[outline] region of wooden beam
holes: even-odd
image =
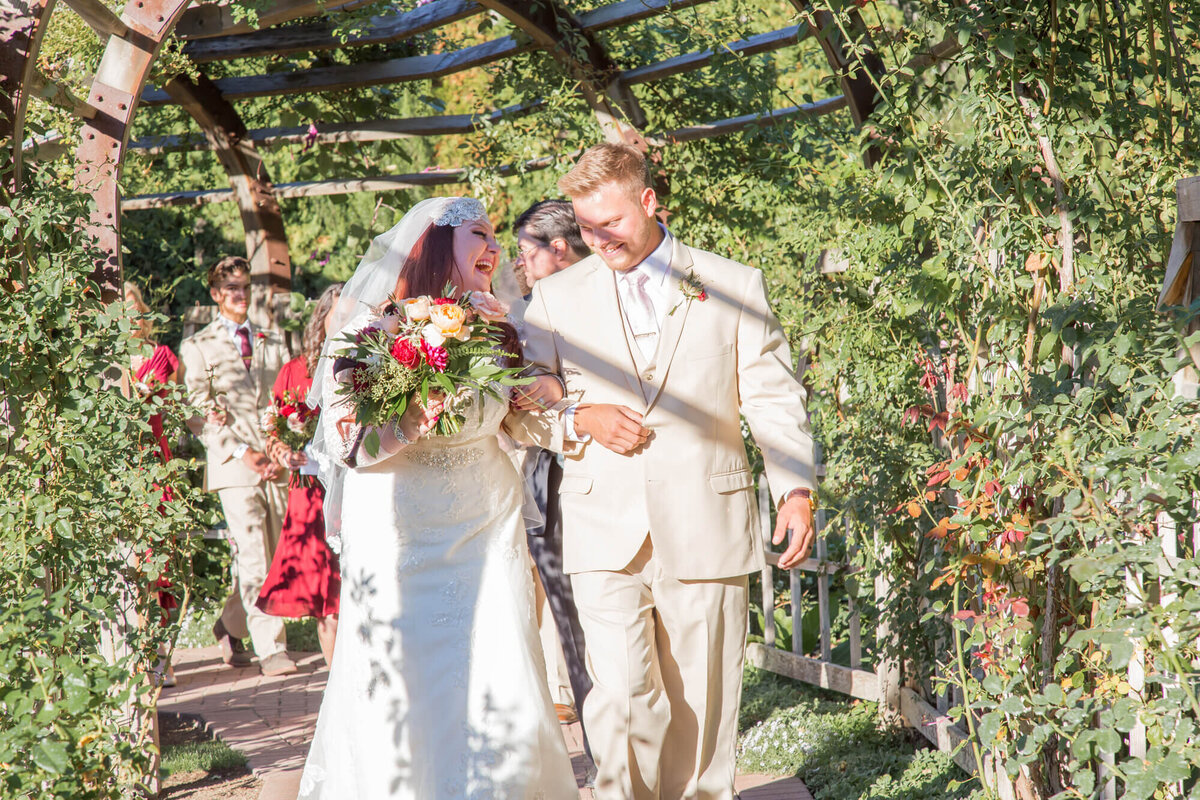
[[[441,115],[400,119],[383,119],[331,124],[319,124],[314,144],[356,143],[438,135],[468,134],[487,124],[493,124],[503,119],[519,117],[533,112],[543,105],[543,100],[530,103],[514,105],[485,114]],[[129,148],[151,154],[212,149],[208,140],[201,135],[173,135],[151,137],[131,142]],[[260,148],[304,142],[309,137],[308,125],[247,130],[247,138]]]
[[[189,8],[180,19],[173,32],[176,38],[183,39],[201,38],[248,32],[300,18],[338,11],[349,11],[367,4],[370,0],[353,0],[349,2],[339,3],[320,0],[276,0],[270,7],[257,14],[258,25],[254,25],[247,21],[237,21],[231,9],[237,3],[202,3]]]
[[[274,185],[275,195],[279,199],[351,193],[357,191],[385,191],[459,183],[465,180],[465,170],[437,170],[406,175],[370,177],[360,179],[317,181]],[[749,115],[681,129],[657,136],[648,136],[647,140],[658,146],[728,134],[755,125],[773,124],[793,116],[826,114],[846,106],[845,98],[839,96],[803,106],[781,109],[766,115]],[[143,195],[124,199],[121,210],[130,211],[169,206],[189,206],[233,200],[230,190],[207,189]],[[519,167],[503,167],[498,173],[507,176],[545,168],[554,162],[550,156],[526,162]],[[798,568],[804,570],[811,559]],[[843,573],[854,571],[842,568]]]
[[[183,53],[199,63],[230,59],[282,55],[299,52],[315,52],[340,48],[394,43],[452,22],[481,13],[484,9],[472,0],[439,0],[399,14],[372,17],[362,32],[342,42],[335,34],[337,25],[333,21],[190,41],[184,47]]]
[[[392,43],[480,13],[484,10],[475,0],[439,0],[397,15],[373,17],[360,33],[343,42],[333,34],[337,25],[331,21],[289,27],[285,29],[260,31],[190,40],[184,47],[184,53],[199,63],[221,60],[330,50]],[[669,11],[675,11],[714,1],[712,0],[623,0],[578,15],[579,22],[588,31],[598,31],[642,20]]]
[[[200,74],[195,81],[185,76],[178,76],[166,84],[166,89],[199,125],[226,170],[243,225],[252,283],[265,287],[268,293],[290,290],[291,265],[287,238],[281,212],[262,161],[240,117],[207,76]]]
[[[75,95],[69,90],[57,82],[48,80],[39,72],[34,71],[29,79],[27,85],[30,94],[67,111],[79,119],[88,120],[93,119],[97,113],[97,109]]]
[[[439,77],[471,68],[481,66],[533,49],[533,42],[517,42],[513,37],[505,37],[451,52],[399,58],[369,63],[342,65],[279,73],[221,79],[214,82],[223,95],[230,100],[316,91],[327,91],[356,87],[398,83]],[[173,104],[171,97],[161,90],[148,90],[142,94],[142,104],[151,107]]]
[[[886,73],[883,62],[873,50],[868,32],[857,10],[851,8],[848,13],[849,21],[849,34],[857,39],[857,48],[846,40],[830,11],[813,9],[811,0],[789,0],[801,14],[820,43],[829,64],[837,75],[856,127],[862,127],[880,98],[874,84]],[[880,161],[881,153],[877,146],[870,146],[864,153],[863,158],[868,167]]]
[[[1177,221],[1182,222],[1200,222],[1200,176],[1181,179],[1177,183],[1177,196],[1178,214]]]
[[[973,752],[969,744],[969,736],[911,689],[903,686],[900,690],[901,712],[905,720],[943,752],[951,753],[956,764],[970,775],[978,775],[978,769]]]
[[[129,33],[129,29],[121,19],[99,0],[64,0],[65,4],[73,10],[92,28],[102,41],[110,36],[124,37]]]
[[[480,66],[548,44],[555,51],[565,52],[557,39],[545,33],[535,41],[517,40],[513,37],[504,37],[448,53],[416,56],[360,64],[340,65],[298,71],[220,79],[215,82],[223,95],[230,99],[280,95],[308,91],[328,91],[356,86],[395,83],[438,77]],[[628,0],[581,15],[578,21],[580,32],[591,40],[590,34],[597,30],[633,22],[660,12],[669,5],[672,10],[713,0],[682,0],[673,4],[660,0]],[[623,87],[604,84],[593,74],[589,77],[592,92],[604,90],[619,98],[623,105],[637,105]],[[153,107],[171,104],[169,96],[160,90],[146,90],[141,101],[144,106]],[[612,63],[598,57],[600,74],[611,81],[620,78]],[[440,0],[422,8],[430,8],[458,0]],[[586,72],[592,67],[579,59],[579,69]],[[330,37],[331,48],[341,44]]]
[[[667,12],[673,12],[714,1],[712,0],[622,0],[622,1],[577,14],[582,26],[590,31],[597,31],[628,24]]]
[[[843,694],[868,701],[878,701],[878,687],[876,675],[870,671],[846,667],[773,648],[768,648],[760,643],[749,643],[746,649],[746,661],[753,666]]]
[[[834,97],[808,104],[775,110],[767,114],[751,114],[699,125],[685,127],[663,134],[662,138],[671,143],[676,143],[714,137],[740,131],[750,127],[771,125],[795,116],[821,116],[847,107],[847,99],[840,95]]]
[[[478,0],[481,4],[509,20],[556,60],[565,72],[577,82],[579,91],[592,109],[605,136],[609,141],[633,144],[646,152],[646,143],[639,133],[646,120],[635,97],[620,79],[619,71],[603,44],[558,0],[540,0],[536,3],[525,0]]]
[[[717,54],[716,50],[709,49],[702,51],[684,54],[663,61],[624,71],[620,74],[623,82],[628,85],[643,83],[668,77],[681,73],[693,71],[708,65]],[[748,56],[771,51],[796,44],[809,30],[798,25],[780,30],[758,34],[747,38],[726,44],[721,48],[720,53]]]

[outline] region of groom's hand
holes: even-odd
[[[781,544],[790,531],[790,540],[787,548],[780,556],[778,564],[781,569],[791,569],[809,557],[815,541],[813,522],[813,510],[811,498],[796,496],[787,500],[778,510],[777,521],[772,541],[776,545]]]
[[[610,404],[580,404],[575,408],[574,423],[577,432],[588,435],[605,448],[622,455],[630,453],[643,445],[650,433],[649,429],[642,426],[643,415],[625,406]]]

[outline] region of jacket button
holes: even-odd
[[[643,379],[646,381],[652,381],[654,376],[653,372],[648,372],[644,374]]]

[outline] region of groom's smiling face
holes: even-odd
[[[654,214],[658,202],[653,189],[645,188],[640,190],[618,183],[606,183],[592,193],[571,198],[583,241],[613,270],[624,272],[636,266],[652,253],[661,241],[662,235]]]

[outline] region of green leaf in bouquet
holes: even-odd
[[[380,438],[377,432],[373,430],[364,438],[363,445],[368,454],[373,458],[378,455],[380,444]]]
[[[456,392],[456,388],[449,378],[445,374],[439,373],[433,376],[433,379],[437,386],[442,389],[447,396],[453,396]]]

